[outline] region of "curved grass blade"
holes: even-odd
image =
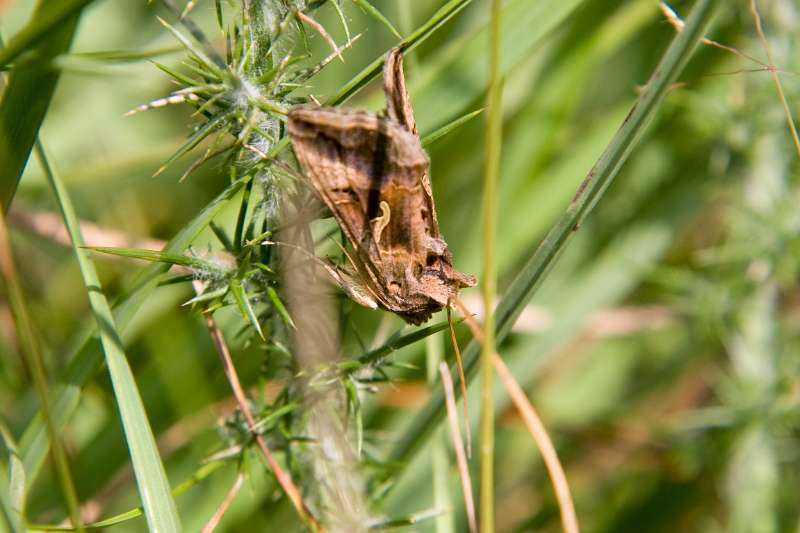
[[[53,416],[57,428],[61,429],[77,407],[83,385],[100,369],[103,359],[92,332],[87,332],[84,342],[80,344],[77,354],[69,357],[70,362],[67,368],[62,382],[64,386],[53,403]],[[142,271],[129,290],[114,307],[114,317],[119,331],[123,333],[144,301],[158,285],[161,278],[170,268],[170,264],[154,263]],[[207,206],[166,245],[164,253],[178,255],[184,250],[251,178],[245,177],[230,185]],[[38,476],[49,446],[41,418],[36,416],[26,429],[20,441],[20,447],[26,472],[31,482]]]
[[[139,391],[124,352],[122,339],[116,327],[111,308],[102,291],[102,287],[88,251],[84,249],[77,216],[64,185],[49,163],[42,144],[37,142],[36,151],[63,215],[82,277],[87,289],[91,307],[98,324],[100,339],[118,408],[140,496],[149,528],[153,531],[176,532],[181,531],[180,519]]]
[[[166,55],[176,54],[184,49],[178,46],[165,46],[143,51],[127,50],[105,50],[89,52],[81,52],[62,55],[62,58],[70,58],[84,61],[114,63],[135,63]]]
[[[719,0],[698,0],[688,18],[684,31],[676,36],[664,54],[645,88],[623,123],[580,187],[572,202],[507,289],[494,314],[497,343],[505,338],[524,307],[536,291],[577,229],[613,180],[649,121],[654,116],[670,86],[682,70],[712,17]],[[389,454],[390,463],[407,463],[416,453],[443,417],[444,394],[440,385],[433,392],[427,404],[413,420]],[[474,339],[464,351],[464,370],[469,380],[476,372],[480,345]]]
[[[81,9],[92,0],[53,2],[40,0],[28,25],[0,51],[0,66],[4,67],[22,51],[30,52],[35,59],[24,65],[17,66],[11,73],[0,103],[0,166],[4,169],[0,180],[0,206],[7,212],[17,188],[60,76],[60,70],[51,66],[51,60],[69,50]]]

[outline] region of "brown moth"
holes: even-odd
[[[363,305],[373,308],[380,307],[396,313],[409,323],[419,324],[429,319],[432,313],[442,309],[463,288],[475,285],[475,277],[454,270],[450,252],[440,233],[428,173],[429,162],[419,138],[403,75],[401,49],[393,49],[388,53],[384,69],[384,88],[387,104],[385,116],[336,108],[295,108],[288,113],[288,130],[297,159],[313,187],[333,214],[355,251],[355,255],[349,258],[352,265],[329,267],[329,271],[351,298]]]

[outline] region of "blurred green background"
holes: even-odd
[[[704,44],[697,51],[610,189],[578,233],[500,351],[544,419],[564,463],[584,532],[658,531],[800,531],[800,381],[799,201],[798,158],[772,75],[758,61]],[[652,0],[507,0],[503,22],[504,122],[497,253],[501,292],[564,209],[626,115],[675,32]],[[185,157],[154,179],[151,175],[185,140],[196,120],[190,107],[177,105],[123,117],[125,112],[175,89],[165,74],[145,60],[108,60],[86,54],[99,51],[161,52],[156,59],[179,69],[185,54],[155,16],[171,17],[157,1],[97,0],[83,11],[71,51],[55,60],[62,74],[40,133],[53,162],[65,180],[81,219],[127,235],[129,247],[145,239],[169,239],[228,184],[227,170],[211,162],[179,184],[178,178],[193,159]],[[187,284],[158,288],[125,333],[126,350],[173,487],[191,476],[208,456],[224,447],[216,425],[236,408],[201,316],[180,305],[193,295]],[[57,384],[75,345],[93,319],[72,251],[23,221],[58,212],[39,164],[31,157],[9,214],[14,252],[28,302],[44,347],[50,381]],[[488,7],[474,1],[406,57],[406,75],[422,137],[485,103]],[[91,522],[138,506],[139,501],[110,383],[104,370],[86,386],[64,437],[86,519]],[[484,123],[480,116],[429,146],[439,219],[459,270],[480,276],[480,210]],[[550,485],[536,448],[499,385],[496,451],[498,531],[558,531],[561,525]],[[381,458],[426,399],[424,342],[395,354],[418,369],[392,372],[394,380],[365,399],[367,449]],[[0,301],[0,417],[17,439],[38,409],[38,400],[16,348],[14,326],[4,301]],[[256,459],[248,466],[248,481],[217,531],[246,531],[300,528]],[[327,97],[397,41],[387,29],[346,0],[341,3],[351,32],[363,34],[352,48],[313,79],[313,94]],[[791,0],[757,2],[791,111],[796,112],[800,6]],[[427,448],[405,471],[376,514],[399,518],[434,507]],[[186,531],[199,531],[219,505],[237,473],[231,463],[175,499]],[[766,62],[748,2],[736,0],[721,9],[708,36]],[[65,517],[57,481],[49,464],[30,492],[26,514],[33,523],[57,523]],[[245,385],[256,385],[269,354],[234,340],[241,323],[234,312],[218,316]],[[372,3],[404,34],[428,20],[443,0],[376,0]],[[141,263],[95,256],[106,293],[112,301],[131,282]],[[354,308],[353,320],[366,343],[403,327],[399,318]],[[0,29],[6,40],[26,24],[36,2],[13,0],[0,8]],[[222,47],[211,1],[200,0],[191,17]],[[383,105],[380,84],[374,82],[345,105],[378,111]],[[326,5],[313,14],[338,43],[347,40],[334,10]],[[451,499],[456,531],[465,530],[457,473],[452,466]],[[141,518],[112,527],[110,531],[142,531],[147,527]],[[224,228],[235,224],[236,200],[216,220]],[[218,245],[210,231],[192,245],[199,250]],[[319,58],[329,53],[328,45],[316,35],[311,40]],[[345,354],[358,355],[356,340],[347,338]],[[434,531],[434,520],[411,527],[414,531]],[[471,387],[471,410],[477,416],[477,387]],[[691,2],[674,2],[677,12],[688,13]],[[462,294],[476,308],[477,289]]]

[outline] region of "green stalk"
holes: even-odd
[[[138,388],[124,352],[122,340],[116,326],[113,314],[104,294],[93,263],[89,257],[89,251],[85,249],[77,216],[64,184],[50,165],[41,142],[37,141],[35,149],[62,213],[66,227],[70,235],[75,256],[88,294],[89,302],[98,324],[100,339],[125,435],[142,504],[150,530],[170,533],[182,531],[180,521],[172,494]]]
[[[6,47],[0,51],[0,67],[6,67],[21,54],[37,44],[43,39],[50,37],[54,31],[66,24],[69,18],[75,16],[85,7],[95,0],[63,0],[59,2],[39,2],[41,7],[47,7],[46,11],[40,15],[37,8],[37,14],[31,22],[10,39]]]
[[[14,262],[11,244],[4,214],[0,208],[0,270],[5,286],[19,341],[20,350],[31,373],[35,389],[40,401],[42,413],[51,445],[50,448],[57,475],[60,482],[68,514],[75,530],[80,532],[84,531],[79,512],[79,503],[70,469],[67,455],[53,421],[52,411],[42,349],[25,301],[25,296],[20,284]]]
[[[447,443],[446,436],[440,427],[432,438],[431,453],[432,471],[433,475],[432,484],[434,499],[434,508],[441,513],[435,519],[435,533],[450,533],[454,532],[453,516],[451,512],[440,512],[450,507],[450,498],[448,478],[449,467],[447,453]],[[443,356],[443,338],[441,333],[437,333],[426,338],[426,374],[429,387],[433,387],[437,381],[438,371],[438,366]]]
[[[494,443],[493,368],[492,359],[495,352],[495,330],[494,317],[490,311],[494,308],[493,300],[496,292],[497,278],[495,262],[497,183],[499,178],[502,135],[502,83],[500,70],[501,18],[501,0],[493,0],[491,7],[489,85],[487,97],[486,159],[483,192],[483,242],[481,290],[486,319],[483,324],[483,341],[480,359],[480,413],[479,436],[480,462],[480,530],[485,533],[492,533],[494,529]]]
[[[58,429],[63,427],[78,405],[82,388],[100,368],[102,363],[102,355],[97,344],[95,331],[87,331],[85,338],[79,345],[76,353],[71,353],[64,358],[70,361],[61,381],[62,387],[57,392],[53,403],[55,420]],[[139,274],[126,292],[115,305],[113,317],[119,331],[125,332],[138,310],[157,287],[159,281],[172,265],[167,263],[153,263]],[[235,181],[223,191],[170,240],[162,253],[175,255],[182,253],[197,236],[229,202],[249,179],[249,177]],[[41,417],[37,415],[28,425],[20,441],[20,448],[26,473],[31,483],[37,478],[48,449],[47,435],[42,425]]]
[[[615,177],[649,122],[656,113],[665,95],[688,61],[718,6],[720,0],[698,0],[686,22],[684,29],[676,35],[632,109],[601,156],[580,186],[573,200],[516,277],[507,288],[494,314],[496,342],[503,342],[517,318],[539,287],[574,234]],[[442,420],[444,413],[444,395],[440,385],[432,394],[427,404],[413,420],[389,454],[391,463],[408,463]],[[468,379],[474,377],[477,367],[480,344],[474,340],[464,350],[464,369]]]
[[[27,51],[26,57],[31,59],[15,66],[8,77],[0,102],[0,165],[3,170],[0,176],[0,204],[4,210],[8,211],[55,90],[61,74],[60,69],[51,64],[54,58],[69,51],[82,8],[89,2],[85,0],[77,2],[72,1],[55,2],[39,0],[30,21],[23,30],[13,37],[5,48],[0,49],[0,57]],[[7,66],[0,59],[0,65]]]

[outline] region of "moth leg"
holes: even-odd
[[[380,245],[380,240],[383,232],[390,222],[391,214],[390,207],[386,201],[381,201],[379,206],[382,214],[372,220],[373,225],[373,237],[375,243],[380,253],[384,252]]]
[[[438,237],[433,237],[427,234],[426,239],[426,246],[430,252],[438,256],[445,256],[448,252],[448,248],[446,242],[442,239]]]
[[[378,303],[373,295],[371,290],[367,284],[363,282],[360,278],[342,267],[331,265],[326,262],[325,267],[326,271],[337,285],[347,294],[350,299],[363,306],[373,310],[378,308]]]

